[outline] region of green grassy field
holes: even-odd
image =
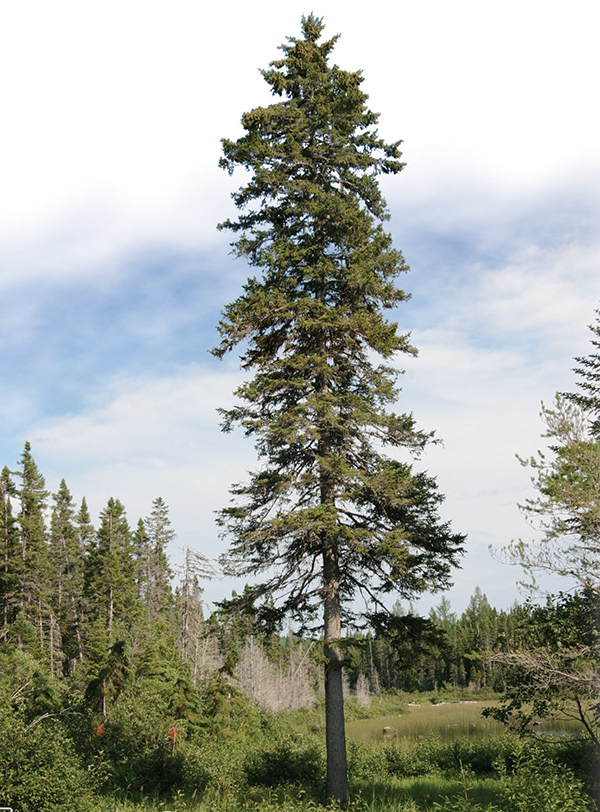
[[[481,740],[502,734],[504,727],[493,719],[482,716],[482,709],[499,704],[497,699],[438,702],[408,703],[401,708],[401,712],[364,719],[352,719],[347,722],[346,729],[348,739],[366,742],[373,741],[388,741],[394,739],[403,739],[409,741],[417,741],[433,734],[437,736],[444,742],[464,739]],[[581,732],[581,725],[569,718],[552,720],[543,720],[535,728],[535,735],[560,738],[566,736],[577,737]]]
[[[413,741],[421,739],[433,733],[437,735],[444,741],[452,741],[466,737],[476,739],[481,739],[500,734],[503,729],[501,724],[492,719],[483,718],[481,714],[484,707],[497,704],[496,700],[469,701],[445,703],[408,704],[403,712],[369,719],[351,720],[347,723],[347,738],[362,741],[381,741],[393,738],[407,739]]]

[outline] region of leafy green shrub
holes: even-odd
[[[89,809],[91,790],[86,772],[80,763],[72,743],[57,720],[48,718],[27,729],[19,717],[5,708],[0,713],[0,797],[3,804],[23,812],[69,812]]]
[[[431,764],[431,752],[422,747],[407,748],[401,744],[392,743],[384,745],[381,749],[382,761],[382,766],[386,773],[393,776],[421,776],[435,771],[435,766]]]
[[[91,751],[90,763],[98,768],[105,778],[101,790],[127,791],[133,794],[164,794],[182,783],[182,757],[168,735],[175,721],[169,715],[166,700],[155,692],[127,690],[114,702],[111,715],[102,726],[100,735],[92,734],[88,740]],[[179,733],[183,734],[182,723],[177,723]],[[88,719],[88,727],[92,727]]]
[[[244,767],[246,779],[250,785],[265,785],[274,786],[282,783],[305,782],[310,783],[320,779],[324,773],[324,761],[322,749],[315,740],[304,743],[290,738],[284,738],[270,746],[258,748],[248,755]]]
[[[437,735],[431,735],[426,738],[411,744],[400,741],[388,743],[375,750],[376,756],[369,758],[357,752],[358,763],[363,763],[362,774],[366,776],[367,764],[379,765],[377,772],[384,772],[392,776],[416,777],[430,774],[455,773],[465,767],[477,774],[493,773],[500,762],[510,769],[516,758],[515,751],[519,740],[509,735],[490,738],[482,741],[457,740],[453,742],[443,742]]]
[[[370,743],[358,742],[352,739],[347,742],[347,753],[348,775],[354,779],[373,779],[377,776],[385,773],[384,761],[382,759],[380,746]]]
[[[209,787],[217,788],[221,791],[228,791],[239,787],[244,781],[241,766],[246,756],[247,744],[242,740],[233,740],[225,737],[217,740],[206,737],[203,741],[196,741],[183,747],[182,780],[182,788],[190,795],[200,795]]]
[[[467,767],[477,774],[494,773],[501,762],[509,766],[515,762],[515,751],[518,741],[513,735],[502,735],[478,741],[472,741],[468,739],[459,739],[451,743],[446,744],[441,750],[437,765],[443,770],[449,771]]]
[[[591,812],[595,807],[581,780],[564,764],[558,763],[550,749],[536,742],[524,742],[520,744],[515,765],[512,773],[501,767],[499,772],[503,780],[503,793],[507,808],[514,812]]]
[[[207,761],[205,752],[198,746],[187,747],[183,755],[182,772],[182,788],[190,795],[201,795],[210,783],[211,779],[211,771]]]
[[[594,786],[600,779],[600,753],[596,745],[587,738],[573,739],[567,739],[553,745],[556,761],[565,765],[576,775],[588,784],[591,792],[599,790]]]

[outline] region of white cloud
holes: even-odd
[[[413,333],[420,356],[407,364],[399,408],[412,411],[424,429],[435,429],[444,446],[429,449],[422,463],[435,476],[446,499],[442,514],[452,519],[455,530],[470,534],[464,570],[456,575],[457,587],[448,595],[459,607],[479,584],[493,603],[506,606],[518,596],[514,583],[523,577],[519,571],[491,559],[486,549],[491,543],[497,551],[513,539],[534,537],[516,506],[532,493],[528,470],[522,468],[514,455],[528,456],[545,445],[539,413],[542,399],[549,404],[557,390],[574,390],[573,356],[588,354],[590,334],[586,325],[593,321],[600,296],[599,268],[600,250],[597,246],[568,245],[552,249],[532,248],[517,253],[501,268],[479,268],[470,273],[464,297],[450,304],[439,326]]]
[[[181,544],[189,544],[209,555],[218,554],[213,512],[228,502],[227,490],[237,476],[243,478],[245,469],[252,459],[251,450],[240,438],[221,434],[217,407],[225,407],[232,402],[232,391],[240,380],[239,375],[224,371],[220,374],[194,369],[184,375],[145,382],[121,382],[121,392],[105,405],[83,414],[43,421],[28,432],[34,454],[53,489],[64,476],[78,502],[85,495],[93,515],[97,515],[111,495],[123,501],[132,522],[148,513],[152,499],[159,495],[170,505],[174,524]]]
[[[57,274],[90,272],[142,242],[193,245],[216,239],[213,226],[229,212],[228,196],[235,184],[217,169],[221,136],[238,137],[242,112],[271,98],[258,70],[280,54],[276,47],[289,35],[298,34],[303,3],[268,0],[201,6],[191,0],[144,2],[137,0],[94,2],[25,0],[4,6],[0,37],[1,102],[5,124],[1,132],[0,169],[3,185],[0,219],[5,242],[2,254],[4,273]],[[582,169],[591,174],[599,169],[598,130],[593,98],[598,65],[594,23],[597,12],[588,0],[574,0],[567,15],[560,4],[509,0],[499,7],[470,0],[449,4],[443,0],[394,6],[375,0],[366,12],[360,3],[322,0],[327,35],[342,33],[334,59],[348,69],[362,68],[373,108],[382,112],[381,129],[387,138],[404,138],[409,168],[406,191],[430,187],[434,195],[444,181],[458,186],[483,177],[497,190],[526,190]]]
[[[482,306],[478,313],[481,324],[492,323],[496,331],[507,336],[525,334],[542,334],[546,342],[551,342],[558,350],[560,342],[572,344],[576,335],[581,334],[592,315],[590,305],[600,302],[600,245],[571,244],[558,248],[545,248],[534,245],[519,253],[504,267],[483,272],[481,297]]]

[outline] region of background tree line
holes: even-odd
[[[135,666],[142,676],[166,661],[185,667],[192,685],[200,687],[232,656],[236,662],[229,669],[247,695],[273,710],[314,704],[323,691],[318,641],[310,636],[301,637],[281,627],[266,631],[260,615],[244,604],[244,612],[232,610],[227,601],[206,618],[203,605],[201,580],[216,573],[215,567],[200,553],[186,548],[179,568],[170,563],[168,549],[175,539],[167,506],[160,497],[154,500],[150,513],[131,529],[122,502],[111,497],[94,527],[84,497],[77,507],[64,479],[52,496],[26,442],[17,470],[2,469],[1,480],[2,566],[0,588],[2,619],[0,638],[4,646],[28,653],[41,663],[49,677],[65,680],[77,676],[96,688],[105,714],[110,670],[116,668],[117,651],[127,651],[128,668]],[[390,691],[435,691],[443,688],[506,691],[512,665],[502,656],[575,638],[592,640],[598,608],[598,594],[588,587],[574,594],[561,595],[540,605],[528,600],[505,610],[495,610],[478,587],[464,612],[456,614],[445,596],[426,618],[420,618],[397,602],[391,615],[395,622],[378,629],[376,616],[372,628],[353,632],[344,639],[345,692],[363,697]]]

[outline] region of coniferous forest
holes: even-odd
[[[147,516],[131,518],[118,498],[110,498],[98,516],[91,516],[83,493],[74,495],[65,481],[48,484],[29,444],[1,472],[0,805],[21,812],[61,810],[297,810],[346,808],[365,811],[582,812],[597,809],[599,756],[600,470],[600,321],[591,326],[593,351],[576,360],[577,393],[561,393],[541,414],[548,451],[520,461],[531,473],[536,495],[519,507],[537,533],[538,542],[508,542],[503,555],[530,579],[531,597],[498,611],[477,588],[460,615],[443,595],[468,541],[443,519],[443,500],[434,477],[419,468],[421,451],[435,439],[409,415],[389,411],[399,402],[397,357],[417,352],[388,317],[408,296],[396,283],[409,268],[382,225],[389,217],[377,178],[402,171],[400,144],[380,140],[359,72],[349,73],[328,61],[338,37],[322,42],[323,22],[312,15],[302,19],[302,38],[288,38],[280,58],[262,73],[276,101],[243,115],[244,136],[223,142],[221,166],[231,174],[242,168],[246,184],[232,195],[239,216],[218,226],[234,235],[234,253],[259,271],[223,311],[215,357],[239,348],[247,380],[236,390],[237,405],[222,412],[224,432],[239,428],[254,439],[258,464],[248,481],[231,485],[233,499],[217,520],[230,545],[218,562],[189,547],[174,564],[176,531],[163,498],[149,499]],[[247,585],[208,609],[202,597],[206,580],[222,573],[241,577]],[[541,573],[564,577],[565,591],[541,596],[535,580]],[[414,600],[426,592],[439,593],[439,604],[424,618],[413,609]]]

